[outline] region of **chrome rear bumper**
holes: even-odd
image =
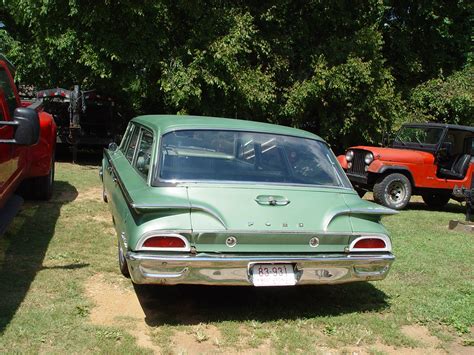
[[[175,256],[141,252],[132,252],[128,251],[126,257],[131,277],[135,284],[170,284],[235,285],[253,285],[251,271],[254,264],[268,263],[273,264],[284,263],[293,265],[296,276],[296,285],[321,284],[333,284],[360,281],[368,281],[384,279],[388,272],[391,264],[395,258],[392,254],[337,254],[284,256],[278,255],[241,255],[204,254]]]

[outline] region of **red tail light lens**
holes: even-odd
[[[186,244],[183,239],[177,237],[169,236],[155,236],[149,238],[144,242],[143,247],[152,248],[185,248]]]
[[[358,241],[357,241],[353,247],[353,249],[382,249],[386,248],[386,244],[384,240],[376,238],[366,238]]]

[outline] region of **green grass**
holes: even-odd
[[[181,339],[186,339],[190,352],[203,350],[207,345],[208,352],[249,351],[281,353],[305,352],[316,353],[327,348],[341,350],[362,347],[369,353],[383,353],[377,346],[382,344],[398,348],[423,346],[419,339],[407,336],[402,330],[404,325],[420,324],[439,339],[439,346],[447,350],[453,342],[472,347],[474,311],[473,283],[474,277],[474,235],[447,230],[449,219],[463,219],[463,209],[452,203],[445,212],[427,211],[421,203],[411,203],[408,210],[383,220],[392,236],[396,260],[387,279],[379,282],[330,286],[262,289],[243,287],[207,287],[189,286],[171,287],[133,286],[119,275],[116,259],[116,242],[107,205],[101,202],[97,167],[58,163],[54,198],[49,202],[27,202],[5,235],[0,238],[0,353],[26,352],[31,353],[142,353],[147,350],[139,346],[133,332],[137,322],[126,317],[120,321],[121,309],[116,310],[119,321],[113,325],[94,325],[89,318],[97,305],[87,296],[86,284],[95,274],[103,274],[119,292],[136,292],[146,316],[146,330],[152,343],[164,353],[173,353]]]

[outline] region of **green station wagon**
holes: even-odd
[[[269,124],[231,119],[188,116],[151,115],[137,117],[130,121],[120,146],[113,143],[105,150],[100,174],[103,181],[104,200],[108,201],[118,238],[118,258],[121,272],[138,284],[185,284],[277,286],[313,284],[327,284],[384,279],[394,258],[390,239],[380,220],[383,215],[394,214],[393,210],[359,199],[330,148],[320,137],[302,130]]]

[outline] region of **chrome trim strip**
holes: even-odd
[[[319,230],[286,230],[282,229],[278,230],[264,230],[260,229],[256,230],[248,229],[249,230],[233,229],[227,229],[224,233],[233,234],[291,234],[322,236],[332,236],[330,235],[339,236],[362,236],[360,235],[369,236],[380,236],[383,234],[377,233],[353,232],[335,232]],[[202,230],[194,229],[192,232],[196,234],[219,233],[223,233],[223,230]]]
[[[167,186],[190,186],[200,184],[207,185],[260,185],[276,187],[280,186],[285,188],[292,187],[296,187],[313,189],[317,188],[326,189],[333,189],[342,190],[347,192],[351,192],[355,191],[351,185],[351,187],[308,184],[285,183],[277,182],[246,181],[230,180],[197,180],[175,179],[159,179],[154,181],[154,184],[151,186],[158,187],[162,185]]]
[[[190,209],[190,205],[162,205],[146,204],[142,204],[132,203],[131,207],[138,212],[140,211],[161,210],[166,209],[164,210],[173,209],[182,209],[187,210],[185,209]]]

